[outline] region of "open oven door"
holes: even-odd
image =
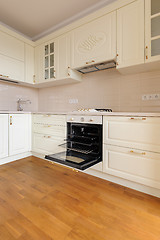
[[[83,170],[87,169],[92,166],[102,161],[102,124],[69,123],[67,123],[67,138],[66,143],[62,144],[59,147],[63,150],[56,153],[50,155],[46,155],[45,158],[52,161],[65,165],[72,167],[76,169]]]

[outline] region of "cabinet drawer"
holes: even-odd
[[[43,114],[45,115],[39,114],[35,115],[37,114],[33,115],[33,123],[45,124],[59,126],[66,126],[66,116],[64,115],[49,115]]]
[[[103,171],[112,175],[116,176],[139,183],[145,185],[160,189],[160,154],[145,151],[141,151],[136,149],[126,148],[114,146],[108,146],[104,144],[103,155]]]
[[[128,147],[151,151],[156,152],[160,152],[160,118],[148,117],[150,118],[142,117],[104,117],[103,120],[103,142],[107,144],[115,145],[124,147]]]
[[[57,126],[45,124],[34,123],[33,126],[33,132],[38,133],[51,135],[59,137],[66,138],[66,128],[63,126]]]
[[[32,150],[35,152],[40,153],[45,155],[46,154],[52,154],[65,151],[63,150],[65,149],[59,146],[59,145],[65,142],[63,138],[56,138],[52,136],[48,135],[38,134],[34,133],[33,136],[32,145]]]

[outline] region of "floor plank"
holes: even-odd
[[[34,157],[29,157],[24,159],[4,165],[0,165],[0,239],[7,240],[101,240],[160,240],[160,199],[138,192],[80,172],[75,172],[68,168]]]

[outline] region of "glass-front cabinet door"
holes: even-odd
[[[146,62],[149,61],[155,61],[160,60],[160,0],[145,0],[145,18],[146,22],[145,29],[146,38],[145,55]]]
[[[53,42],[45,44],[44,51],[45,58],[44,61],[44,67],[45,65],[44,72],[44,76],[45,80],[54,79],[56,78],[55,61],[55,42]]]

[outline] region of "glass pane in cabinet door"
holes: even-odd
[[[50,67],[53,67],[54,65],[54,54],[50,55]]]
[[[55,72],[54,68],[50,68],[50,78],[55,78]]]
[[[160,37],[159,39],[153,40],[151,42],[151,56],[155,56],[160,55]]]
[[[54,51],[54,42],[50,44],[50,53],[53,53]]]
[[[153,18],[152,17],[151,24],[151,37],[154,37],[160,35],[160,16],[157,17]]]
[[[45,58],[45,68],[48,68],[49,66],[49,57],[47,55]]]
[[[45,48],[45,55],[48,55],[49,51],[48,45],[46,45]]]
[[[46,69],[45,72],[45,79],[48,79],[49,77],[49,69]]]
[[[160,13],[160,0],[151,0],[151,15],[153,15],[159,13]]]

